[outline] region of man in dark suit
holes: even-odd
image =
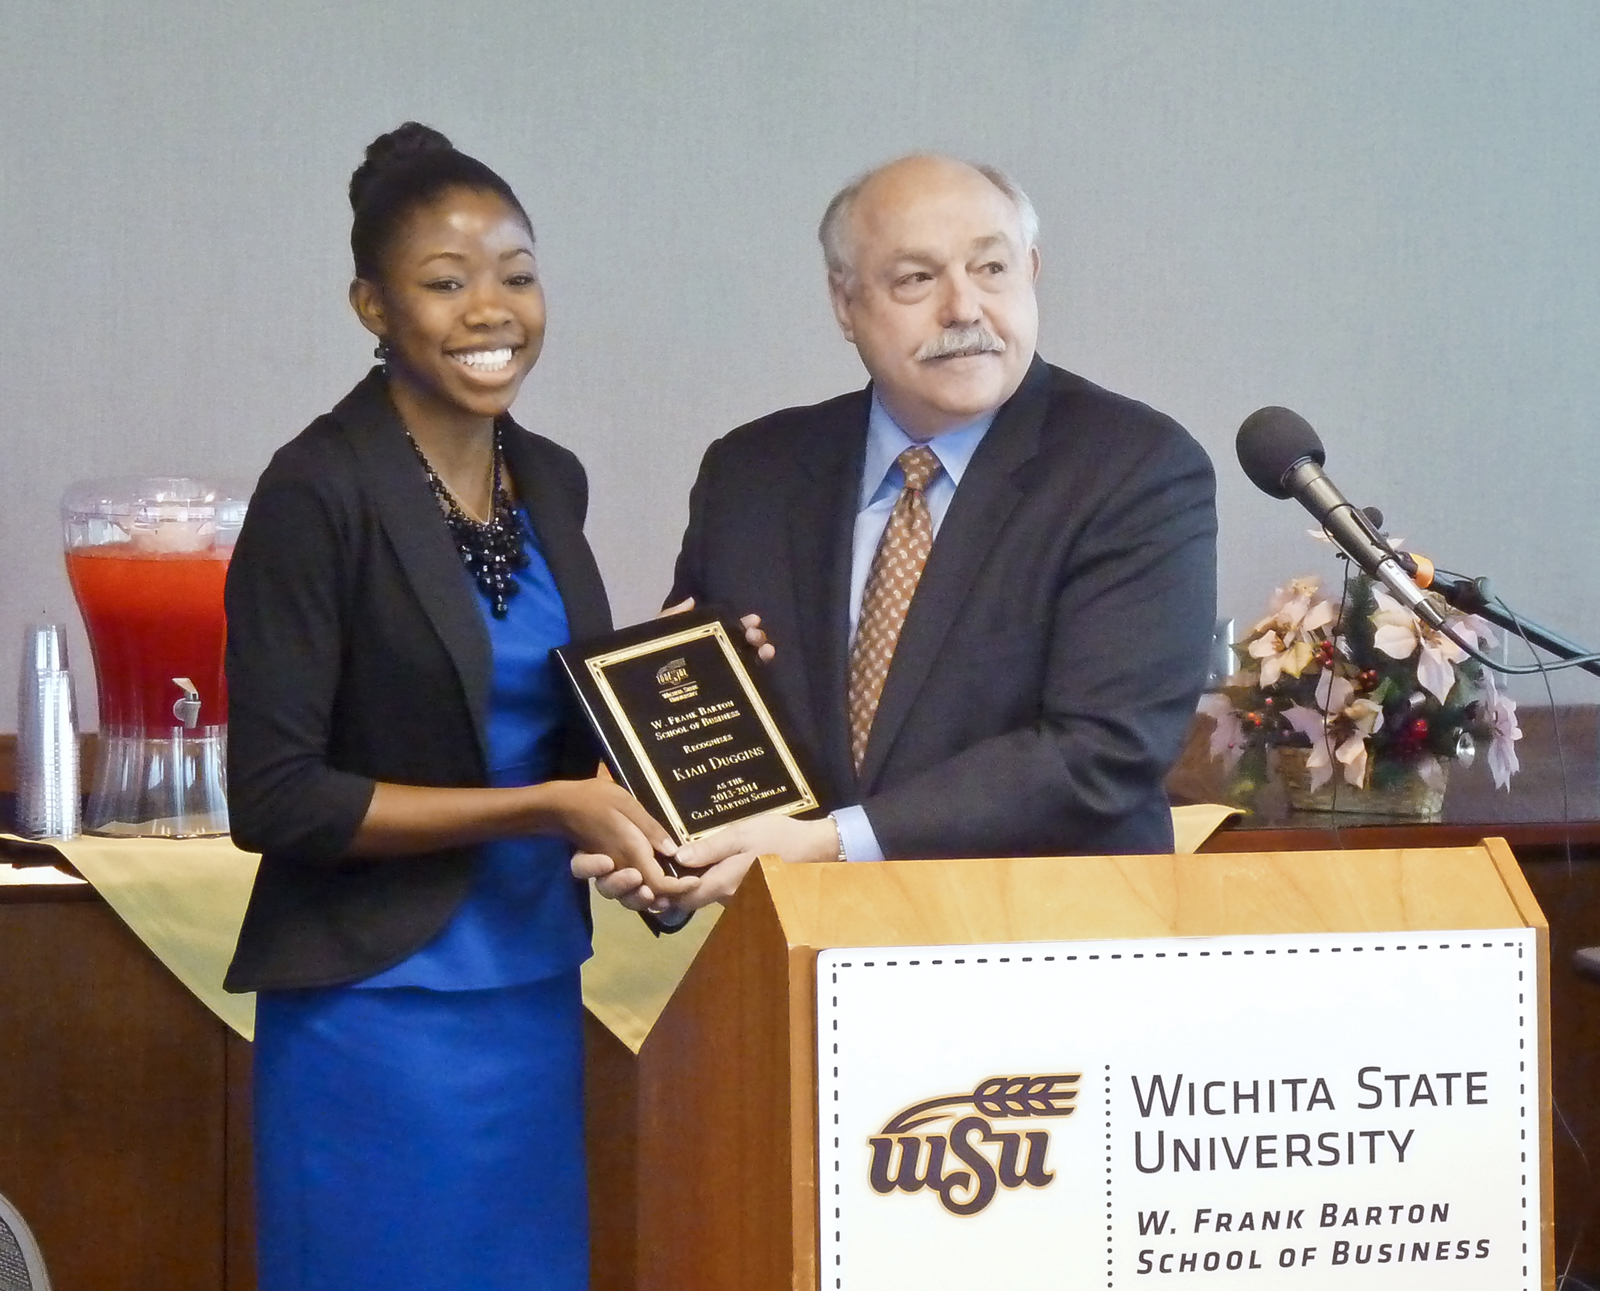
[[[676,902],[688,909],[731,892],[757,853],[798,861],[1169,851],[1173,840],[1162,778],[1182,746],[1203,681],[1216,601],[1214,480],[1207,454],[1171,419],[1037,358],[1037,221],[1027,197],[1001,173],[933,156],[911,156],[871,172],[835,197],[820,227],[835,317],[873,379],[868,389],[753,421],[710,446],[694,489],[672,597],[757,611],[777,651],[769,675],[829,816],[808,822],[774,815],[740,823],[679,850],[678,860],[707,868],[696,891]],[[639,899],[627,874],[611,874],[600,890]]]

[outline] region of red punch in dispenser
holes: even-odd
[[[227,834],[226,776],[227,698],[224,671],[225,622],[223,591],[229,560],[247,505],[247,491],[187,478],[85,480],[69,488],[62,502],[68,575],[88,632],[95,667],[99,705],[98,757],[83,828],[89,833],[116,836],[188,837]]]

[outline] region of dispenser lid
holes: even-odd
[[[215,547],[231,547],[245,516],[251,489],[237,482],[188,477],[140,477],[128,476],[83,480],[70,485],[63,495],[61,510],[69,548],[128,543],[155,550],[179,550]]]

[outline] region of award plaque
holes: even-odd
[[[794,816],[819,805],[743,658],[743,629],[708,612],[666,616],[601,638],[558,648],[555,653],[601,743],[613,775],[683,844],[724,825],[770,811]]]

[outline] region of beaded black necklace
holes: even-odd
[[[509,600],[520,590],[513,575],[529,565],[525,527],[504,486],[502,466],[503,457],[501,429],[497,424],[493,431],[493,457],[490,519],[486,522],[477,521],[463,510],[408,430],[407,437],[426,474],[431,489],[445,513],[445,520],[464,564],[490,605],[492,614],[498,619],[506,617]]]

